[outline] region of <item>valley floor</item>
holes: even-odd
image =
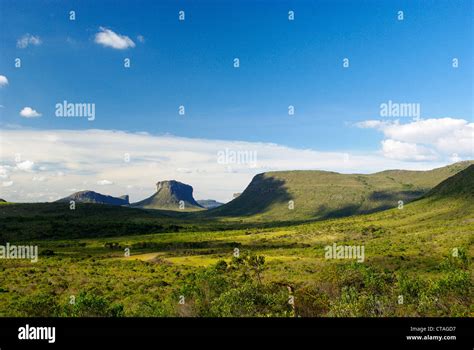
[[[373,214],[277,228],[256,228],[222,231],[164,233],[83,239],[37,241],[41,254],[36,264],[26,260],[0,260],[0,316],[7,316],[238,316],[276,316],[280,317],[302,316],[474,316],[473,301],[473,265],[469,258],[474,251],[474,204],[452,201],[444,203],[424,200],[412,203],[401,210],[395,209]],[[326,247],[334,245],[363,247],[363,262],[353,258],[328,259]]]

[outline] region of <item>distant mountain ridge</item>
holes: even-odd
[[[129,205],[129,196],[125,195],[120,197],[115,197],[98,193],[94,191],[84,190],[86,191],[80,191],[73,194],[64,198],[58,200],[55,202],[69,202],[72,200],[78,203],[89,203],[102,204],[122,206],[123,205]]]
[[[425,171],[397,170],[387,170],[371,174],[342,174],[335,172],[314,170],[269,172],[256,175],[246,189],[229,203],[223,204],[213,200],[194,200],[192,186],[174,180],[160,181],[156,184],[157,188],[156,192],[146,199],[130,204],[128,196],[114,197],[105,195],[92,191],[80,191],[57,201],[66,202],[73,200],[80,203],[91,203],[126,206],[138,208],[179,211],[200,211],[206,209],[200,216],[211,218],[225,217],[248,218],[259,221],[290,221],[323,219],[370,213],[396,207],[402,202],[406,203],[429,196],[446,194],[453,195],[453,185],[442,183],[453,176],[458,176],[457,181],[456,194],[473,195],[465,189],[472,188],[470,181],[473,176],[474,161],[463,161],[443,167]],[[464,182],[465,186],[458,187]]]
[[[463,161],[439,168],[425,171],[393,170],[388,170],[371,174],[342,174],[334,172],[316,170],[269,172],[256,175],[242,194],[227,204],[211,210],[204,215],[212,217],[246,217],[258,220],[271,220],[286,221],[333,218],[373,212],[396,207],[401,202],[406,203],[420,198],[443,181],[474,164],[474,161]]]
[[[298,224],[301,217],[282,214],[281,218],[275,216],[282,207],[291,213],[298,208],[299,202],[307,192],[302,192],[294,204],[294,209],[289,209],[286,202],[279,203],[274,207],[268,207],[274,211],[234,218],[225,216],[223,220],[214,213],[225,206],[207,211],[201,208],[197,211],[184,213],[178,211],[142,210],[124,206],[100,205],[88,203],[80,204],[77,211],[70,211],[69,206],[59,203],[11,203],[0,205],[0,238],[12,240],[26,240],[42,238],[54,239],[136,234],[148,234],[160,232],[176,232],[187,227],[199,228],[207,232],[210,228],[247,228],[255,225],[259,227]],[[373,222],[378,226],[382,220],[386,226],[396,227],[403,224],[412,226],[437,227],[441,229],[440,235],[453,223],[467,225],[462,227],[463,232],[471,233],[474,220],[474,165],[465,164],[464,169],[452,174],[461,168],[456,165],[437,169],[423,173],[433,182],[442,176],[451,175],[426,192],[424,196],[404,206],[402,211],[391,198],[390,210],[376,209],[377,213],[361,216],[355,215],[349,218],[334,221],[337,226],[341,225],[352,231],[355,222]],[[317,212],[313,217],[303,218],[307,221],[318,220],[321,214]],[[421,182],[420,178],[415,178],[414,183]],[[341,174],[323,172],[327,175]],[[257,199],[264,200],[267,198],[263,197]],[[290,186],[289,190],[296,190]]]
[[[196,210],[200,210],[205,209],[193,197],[193,187],[175,180],[168,180],[166,181],[160,181],[156,184],[157,188],[156,192],[151,196],[141,201],[131,204],[132,207],[136,207],[146,209],[179,210],[189,211]]]
[[[203,207],[207,209],[211,209],[216,208],[224,204],[215,200],[210,199],[207,199],[203,200],[197,200],[197,203]]]

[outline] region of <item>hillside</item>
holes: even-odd
[[[125,195],[120,197],[116,197],[105,195],[92,191],[81,191],[73,194],[67,197],[58,200],[57,202],[67,202],[74,201],[77,203],[93,203],[98,204],[117,205],[121,206],[122,205],[129,205],[129,196]]]
[[[157,190],[153,195],[141,201],[132,204],[131,206],[144,209],[154,209],[169,210],[184,211],[203,210],[204,208],[196,202],[193,196],[193,190],[192,186],[173,180],[168,181],[161,181],[156,184]]]
[[[427,171],[389,170],[371,174],[342,174],[334,172],[320,171],[293,171],[271,172],[256,175],[242,194],[230,202],[205,214],[212,217],[250,217],[254,220],[270,220],[287,221],[332,218],[368,213],[397,207],[400,200],[405,204],[421,197],[442,181],[471,165],[474,161],[464,161],[440,168]]]
[[[365,207],[372,203],[380,205],[384,200],[372,201],[376,196],[366,190],[367,186],[360,186],[359,175],[344,175],[327,172],[284,172],[257,175],[245,192],[228,204],[208,211],[201,208],[197,211],[177,210],[179,203],[175,197],[173,210],[145,210],[130,207],[88,203],[78,203],[75,210],[70,210],[68,202],[42,203],[0,203],[0,240],[21,240],[46,238],[51,239],[131,235],[196,230],[217,231],[215,230],[266,228],[297,224],[314,220],[325,216],[311,211],[316,207],[309,202],[300,206],[300,201],[313,196],[323,200],[330,195],[342,201],[359,191],[359,196],[366,195]],[[458,219],[470,214],[468,202],[472,202],[474,164],[467,168],[444,181],[440,180],[452,171],[459,171],[460,164],[424,172],[413,172],[395,171],[400,175],[412,179],[412,183],[428,183],[433,190],[422,192],[426,196],[404,208],[419,208],[420,213],[428,212],[435,207],[437,212],[445,207],[458,208]],[[383,183],[384,177],[388,172],[395,179],[394,171],[363,176],[368,184]],[[241,216],[216,216],[223,208],[241,212]],[[154,195],[148,204],[164,205],[160,200],[166,199],[165,192],[158,195]],[[286,188],[292,190],[296,199],[294,209],[289,211],[287,204],[291,197]],[[394,198],[387,195],[386,202],[390,203],[390,208],[398,208],[398,197]],[[392,192],[402,195],[415,197],[412,192],[400,191],[400,187],[392,187]],[[278,185],[277,177],[285,175],[287,181],[286,186]],[[331,212],[329,205],[343,205],[343,203],[328,203],[328,214],[342,214],[336,209]],[[356,207],[355,214],[362,213],[361,207]],[[307,181],[301,176],[306,174],[308,185],[299,181]],[[361,220],[365,220],[366,216],[352,216]],[[394,211],[377,213],[385,216]],[[192,188],[188,187],[188,195],[192,195]],[[397,214],[409,212],[395,210]],[[262,214],[251,214],[254,210]],[[435,186],[431,186],[436,182],[442,182]],[[298,217],[299,210],[304,213]],[[413,186],[415,191],[419,185]],[[372,210],[379,210],[379,206]],[[326,217],[332,217],[326,213]]]
[[[183,317],[466,317],[471,317],[474,297],[472,279],[474,246],[472,236],[474,225],[473,166],[442,182],[423,198],[399,208],[363,215],[278,227],[265,227],[209,231],[198,229],[176,233],[140,234],[133,229],[131,236],[99,237],[83,234],[80,239],[42,240],[39,245],[40,259],[32,266],[31,262],[8,259],[2,261],[0,313],[6,316],[38,317],[51,316],[118,316],[113,311],[119,309],[120,316]],[[90,230],[89,224],[107,220],[117,222],[130,220],[132,215],[140,215],[142,220],[158,217],[159,210],[145,210],[80,203],[77,212],[66,211],[64,203],[42,203],[42,213],[35,209],[39,204],[0,204],[0,214],[4,208],[12,215],[17,212],[20,234],[31,227],[24,218],[40,219],[47,226],[60,212],[65,221],[58,233],[71,226],[67,221],[84,212],[75,223],[83,222],[83,228]],[[327,258],[326,249],[335,245],[363,247],[363,263],[351,257]],[[100,305],[81,302],[72,310],[67,296],[76,294],[87,300],[100,300]],[[184,295],[189,304],[184,310],[176,300],[176,295]],[[17,283],[26,277],[35,279],[34,289],[27,283]],[[199,213],[168,212],[172,215],[195,216]],[[294,305],[288,304],[288,287],[294,297]],[[238,258],[233,255],[237,246],[241,252]],[[125,247],[130,248],[130,256],[124,256]],[[1,216],[0,225],[10,221]]]
[[[467,197],[470,198],[474,197],[474,165],[470,165],[470,166],[449,178],[443,181],[431,190],[424,196],[427,198],[450,197],[459,197],[463,198]]]

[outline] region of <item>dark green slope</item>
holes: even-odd
[[[77,203],[74,210],[70,209],[69,203],[54,202],[56,203],[0,203],[0,242],[13,242],[34,239],[61,239],[127,235],[167,232],[174,232],[181,229],[181,219],[176,217],[179,213],[154,210],[146,210],[102,204],[84,203]]]
[[[286,221],[333,218],[373,212],[396,207],[400,201],[407,203],[423,196],[439,183],[471,165],[474,161],[466,161],[427,171],[390,170],[371,174],[341,174],[333,172],[319,171],[292,171],[270,172],[257,175],[241,195],[232,201],[203,215],[207,215],[211,217],[249,217],[253,220],[266,220]]]
[[[474,165],[470,165],[470,166],[449,178],[445,180],[439,184],[426,194],[425,198],[449,197],[466,198],[470,198],[474,197]]]

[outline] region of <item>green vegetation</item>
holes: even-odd
[[[293,171],[271,172],[257,175],[241,195],[229,203],[201,215],[209,217],[223,217],[231,220],[251,222],[286,221],[305,221],[309,219],[323,219],[370,213],[396,207],[399,201],[407,203],[418,198],[447,178],[467,168],[474,161],[463,161],[441,168],[425,171],[390,170],[367,175],[357,174],[344,174],[322,171]],[[289,210],[290,200],[294,206],[294,210]]]
[[[99,204],[77,203],[74,210],[70,209],[69,203],[54,202],[56,203],[0,203],[0,241],[20,241],[43,238],[48,239],[72,238],[106,236],[124,235],[166,232],[178,232],[182,227],[176,224],[178,214],[174,212],[156,211],[149,211],[116,206],[111,206]]]
[[[198,316],[202,317],[253,316],[303,317],[314,316],[474,316],[472,258],[474,250],[474,202],[472,192],[474,185],[474,165],[440,184],[424,197],[405,206],[375,213],[280,227],[258,227],[218,230],[189,225],[180,232],[169,232],[142,234],[106,236],[94,235],[71,239],[40,239],[27,242],[39,245],[40,257],[36,264],[26,260],[0,260],[0,316]],[[325,259],[324,246],[339,244],[365,246],[365,260],[361,264],[352,259]],[[142,222],[177,220],[170,214],[141,211]],[[133,210],[128,208],[106,207],[111,215],[118,209],[123,220],[116,223],[138,220]],[[25,218],[23,230],[38,219],[32,211],[28,216],[20,205],[3,204],[21,212]],[[90,216],[91,223],[107,220],[108,215],[94,216],[94,207],[84,205]]]
[[[446,178],[466,168],[473,161],[466,161],[430,171],[410,171],[394,170],[368,175],[346,175],[328,172],[314,171],[300,171],[269,173],[257,175],[245,191],[238,198],[223,206],[210,210],[193,211],[192,187],[179,183],[172,185],[170,181],[163,181],[159,191],[146,201],[147,205],[161,207],[170,206],[175,208],[179,205],[177,198],[184,198],[186,210],[146,210],[89,203],[76,203],[76,210],[70,210],[69,203],[8,203],[0,202],[0,241],[20,241],[36,239],[69,239],[89,237],[121,236],[170,232],[218,231],[222,230],[278,227],[311,222],[318,220],[373,212],[397,207],[401,199],[405,204],[420,197]],[[289,200],[294,202],[294,209],[289,209]]]

